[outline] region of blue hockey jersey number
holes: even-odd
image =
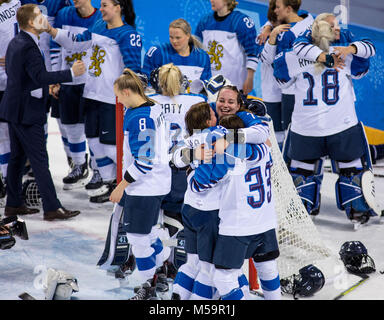
[[[266,182],[268,190],[265,195],[265,188],[261,168],[260,166],[249,169],[245,175],[245,182],[249,183],[252,182],[252,177],[255,176],[256,182],[249,185],[249,191],[253,193],[254,192],[258,192],[258,200],[255,200],[255,196],[247,196],[247,201],[248,205],[255,209],[260,208],[264,203],[266,198],[268,203],[270,203],[272,198],[271,181],[271,172],[272,162],[271,160],[266,163],[265,172]]]
[[[338,74],[336,70],[332,69],[327,69],[322,75],[322,100],[328,105],[335,105],[339,100],[339,85]],[[313,90],[315,86],[315,81],[313,76],[309,72],[304,72],[303,75],[304,79],[308,79],[309,87],[307,91],[307,98],[303,100],[303,106],[309,106],[318,105],[318,101],[314,98],[314,94]]]

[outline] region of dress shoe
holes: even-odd
[[[44,212],[44,220],[51,221],[57,219],[61,220],[65,220],[76,216],[81,213],[79,212],[81,211],[71,211],[66,209],[62,207],[63,208],[58,208],[57,210],[53,211]]]
[[[4,211],[4,215],[8,217],[11,216],[26,215],[35,214],[39,212],[39,209],[31,208],[29,208],[24,205],[19,207],[14,207],[6,206]]]

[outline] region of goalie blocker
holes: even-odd
[[[309,214],[314,215],[318,214],[320,206],[320,191],[323,174],[323,158],[328,155],[331,160],[333,173],[339,174],[339,178],[336,183],[336,201],[339,209],[345,211],[348,218],[353,222],[366,223],[371,216],[379,215],[379,209],[375,200],[375,192],[370,151],[363,125],[360,121],[357,125],[339,133],[325,137],[313,137],[303,136],[291,131],[287,134],[283,149],[283,156],[291,174],[298,192]],[[348,159],[342,161],[335,159]]]

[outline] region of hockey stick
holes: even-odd
[[[363,279],[361,279],[356,283],[347,289],[342,292],[334,298],[332,299],[334,300],[338,300],[342,298],[352,291],[354,290],[362,284],[367,280],[369,279],[369,276],[365,274],[359,274],[359,276]]]

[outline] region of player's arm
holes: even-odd
[[[289,30],[291,26],[288,24],[283,24],[274,28],[271,33],[268,40],[265,44],[261,54],[263,63],[272,64],[273,64],[276,54],[278,51],[278,45],[280,46],[282,45],[278,43],[282,41],[277,40],[279,39],[278,38],[281,33],[285,32]],[[284,37],[283,33],[280,38],[282,39]]]
[[[257,116],[252,113],[248,112],[238,112],[237,114],[242,120],[244,124],[245,128],[241,128],[235,131],[238,136],[235,140],[241,143],[257,144],[264,143],[268,140],[270,133],[268,124]]]
[[[121,34],[118,40],[119,49],[122,56],[125,67],[130,69],[137,73],[141,71],[141,52],[142,44],[141,37],[138,33],[134,32],[129,33]]]
[[[83,33],[77,34],[72,33],[68,31],[59,28],[55,28],[49,25],[45,32],[49,33],[52,37],[52,39],[60,45],[68,50],[79,51],[85,51],[90,48],[92,44],[91,39],[92,41],[92,35],[91,30],[87,29]]]
[[[211,79],[212,75],[211,68],[210,59],[207,53],[201,49],[202,54],[203,58],[203,66],[204,68],[202,73],[200,77],[200,80],[207,80]]]
[[[249,16],[244,16],[237,26],[236,31],[238,39],[245,52],[246,56],[246,62],[247,76],[242,88],[245,95],[252,91],[253,87],[254,72],[256,71],[258,63],[259,46],[256,42],[256,38],[257,36],[255,26],[253,21]]]
[[[52,71],[56,71],[61,70],[62,52],[61,46],[58,43],[51,39],[50,42],[50,57],[51,61]],[[63,12],[64,11],[60,10],[57,15],[55,19],[54,26],[54,28],[62,28],[62,24]]]
[[[144,59],[142,71],[148,78],[149,79],[152,71],[162,66],[163,65],[162,61],[162,57],[161,48],[158,46],[153,46],[148,49],[148,50],[144,57]]]

